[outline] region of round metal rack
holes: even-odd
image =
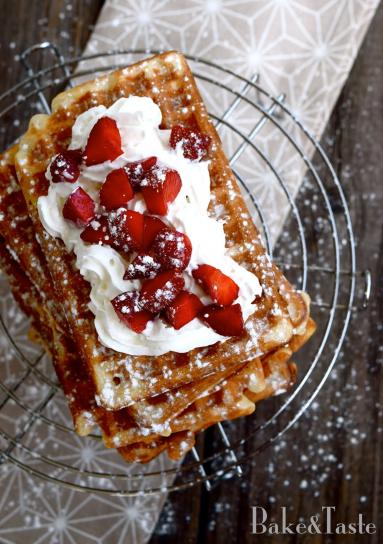
[[[298,383],[290,392],[260,404],[255,415],[239,421],[220,424],[211,429],[207,446],[201,436],[192,452],[187,455],[182,464],[170,462],[163,456],[145,466],[126,465],[113,450],[104,449],[98,435],[80,439],[74,432],[63,396],[47,359],[32,346],[23,334],[27,329],[26,319],[15,331],[14,320],[8,317],[11,301],[4,303],[1,316],[3,352],[12,360],[12,376],[6,375],[11,365],[4,365],[0,378],[0,464],[10,462],[38,477],[83,491],[117,495],[139,495],[178,489],[204,482],[208,489],[220,478],[242,473],[244,465],[282,436],[299,418],[317,395],[328,377],[341,349],[352,311],[357,311],[354,301],[359,276],[364,280],[361,307],[367,305],[371,288],[369,271],[357,272],[355,260],[355,244],[349,209],[338,177],[322,148],[285,103],[285,95],[272,96],[263,88],[257,75],[247,79],[206,59],[188,56],[196,81],[206,95],[211,118],[219,131],[247,203],[264,239],[268,251],[298,288],[309,292],[313,300],[313,315],[318,325],[317,333],[296,359],[299,369]],[[38,111],[50,112],[48,97],[76,82],[125,65],[157,51],[129,50],[65,59],[53,44],[46,42],[26,50],[20,57],[27,71],[27,78],[0,96],[0,119],[7,127],[7,143],[23,131],[30,116]],[[264,199],[258,199],[250,171],[260,170],[281,198],[286,217],[282,233],[274,226]],[[288,148],[288,156],[304,179],[298,194],[286,179],[288,164],[277,162],[264,143],[274,141]],[[32,69],[32,61],[47,52],[52,55],[46,68]],[[218,92],[222,100],[216,100]]]

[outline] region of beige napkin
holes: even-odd
[[[286,103],[295,115],[318,139],[321,135],[376,8],[379,0],[194,0],[163,0],[156,2],[145,0],[107,0],[84,54],[92,54],[115,49],[175,49],[211,60],[250,79],[259,72],[261,84],[273,95],[286,94]],[[0,473],[0,486],[3,491],[0,503],[5,517],[9,508],[11,517],[0,519],[0,541],[9,539],[9,519],[12,525],[12,538],[21,542],[27,528],[31,529],[36,543],[48,531],[60,541],[110,544],[118,542],[143,543],[149,540],[167,494],[128,499],[82,494],[41,482],[37,484],[12,464]],[[290,206],[269,166],[249,147],[233,166],[244,179],[257,198],[267,219],[271,242],[275,241]],[[305,166],[278,129],[268,121],[254,138],[254,143],[270,160],[287,185],[292,197],[296,194],[302,181]],[[84,468],[109,471],[137,471],[135,467],[126,467],[90,441],[66,437],[74,443],[67,444],[62,454],[64,460],[76,455],[84,455]],[[200,86],[210,112],[219,116],[233,103],[234,95],[200,81]],[[261,115],[241,102],[227,120],[245,134],[249,134]],[[198,67],[200,72],[219,79],[229,87],[240,92],[244,84],[234,77],[212,69]],[[81,62],[80,69],[89,69],[115,62],[128,64],[134,56],[127,55]],[[312,151],[286,115],[277,115],[278,122],[292,133],[307,155]],[[228,156],[232,156],[241,141],[221,125],[220,130]],[[270,103],[266,98],[250,90],[247,96],[267,109]],[[14,308],[11,298],[4,295],[2,306],[3,315]],[[153,471],[170,465],[165,457],[149,465]],[[63,410],[54,401],[50,408],[52,417],[60,417]],[[8,325],[20,336],[20,325],[13,318]],[[11,506],[20,500],[16,497],[22,497],[22,509]],[[5,353],[8,344],[5,340],[0,342],[0,348]],[[60,459],[61,451],[55,451],[55,458]],[[39,437],[39,442],[55,438]]]
[[[261,85],[275,97],[285,92],[286,103],[298,120],[318,139],[321,135],[379,1],[375,0],[255,0],[246,1],[212,0],[193,2],[170,0],[155,3],[143,1],[109,0],[104,6],[93,34],[85,50],[85,54],[92,54],[112,49],[176,49],[189,54],[206,58],[247,78],[259,73]],[[291,205],[267,164],[249,148],[235,166],[255,195],[267,219],[271,243],[275,242]],[[278,129],[268,122],[254,141],[259,148],[271,161],[294,197],[301,183],[305,166]],[[220,115],[228,108],[235,97],[200,81],[199,84],[210,112]],[[259,118],[254,110],[241,103],[229,118],[244,134],[249,134]],[[232,155],[240,142],[222,127],[221,134],[228,156]],[[239,92],[242,87],[241,82],[221,73],[206,69],[202,71],[234,87]],[[122,62],[120,57],[84,62],[81,67],[106,66],[113,61]],[[309,143],[297,130],[291,132],[308,156],[312,151]],[[289,130],[293,129],[286,116],[280,120]],[[259,97],[264,108],[270,105],[268,101]],[[123,61],[138,58],[128,54]]]

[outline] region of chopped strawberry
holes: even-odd
[[[142,246],[144,222],[144,217],[141,213],[121,208],[119,209],[110,213],[108,217],[109,227],[113,245],[118,249],[128,252],[132,250],[139,250]]]
[[[78,164],[80,165],[82,163],[83,157],[83,153],[81,149],[79,148],[77,149],[67,149],[64,153],[70,156],[72,160],[73,160]]]
[[[106,216],[96,216],[86,227],[82,232],[80,236],[83,241],[93,244],[102,245],[111,245],[111,239],[109,229],[108,220]]]
[[[92,198],[80,187],[77,187],[68,197],[65,203],[62,211],[64,218],[75,222],[79,227],[87,225],[95,216],[95,204]]]
[[[245,333],[243,317],[240,304],[235,304],[231,306],[222,307],[214,304],[207,306],[199,313],[200,319],[209,326],[217,333],[224,336],[240,336]]]
[[[111,210],[127,206],[128,201],[132,199],[134,195],[134,191],[130,182],[128,176],[123,168],[110,172],[107,177],[100,190],[100,204],[104,206],[107,210]]]
[[[146,254],[138,254],[134,260],[129,264],[123,278],[125,280],[129,280],[143,278],[150,279],[148,278],[153,278],[157,275],[161,268],[161,264],[154,258],[150,255]]]
[[[181,179],[177,171],[161,166],[154,166],[147,174],[141,183],[142,192],[148,211],[151,213],[159,215],[166,215],[168,211],[168,205],[174,201],[180,190],[182,185]]]
[[[184,280],[181,274],[174,271],[166,271],[159,274],[153,279],[148,279],[143,283],[140,294],[140,303],[143,308],[153,313],[156,313],[165,308],[172,302],[184,287]]]
[[[135,190],[139,190],[142,181],[149,170],[156,165],[157,159],[154,155],[145,159],[131,162],[125,165],[125,170],[128,176],[131,183]]]
[[[216,268],[209,265],[205,264],[200,266],[192,272],[193,276],[211,298],[215,302],[222,306],[226,306],[231,305],[238,296],[239,288],[237,284],[229,277]]]
[[[144,218],[144,228],[142,249],[146,251],[150,248],[157,234],[163,229],[167,228],[167,226],[162,220],[158,218],[153,216],[145,215]]]
[[[206,157],[211,141],[211,137],[202,133],[196,129],[190,129],[179,125],[177,125],[172,128],[169,142],[170,146],[175,149],[180,146],[183,152],[183,157],[193,160],[200,160]]]
[[[199,298],[194,294],[182,290],[172,303],[165,309],[165,316],[168,322],[177,330],[181,328],[195,318],[201,312],[203,305]]]
[[[67,150],[57,155],[52,162],[50,166],[50,171],[52,182],[56,183],[61,182],[67,182],[72,183],[76,182],[79,177],[80,173],[79,164],[81,161],[81,156],[75,151]]]
[[[192,252],[192,246],[190,240],[185,234],[170,228],[166,228],[161,230],[156,236],[152,246],[152,250],[158,261],[162,264],[165,269],[173,269],[181,271],[185,269],[189,263]]]
[[[153,319],[153,315],[146,310],[142,309],[139,303],[139,293],[135,291],[123,293],[115,297],[111,302],[116,313],[121,321],[136,333],[140,333],[145,329],[148,322]]]
[[[101,117],[96,123],[91,130],[88,139],[84,152],[85,165],[90,166],[95,165],[107,161],[112,161],[122,154],[123,152],[121,145],[121,137],[115,120],[108,117]]]

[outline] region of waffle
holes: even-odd
[[[179,414],[168,421],[169,445],[179,432],[191,432],[196,433],[205,429],[215,423],[251,414],[255,409],[255,403],[270,396],[286,392],[295,382],[297,373],[295,364],[290,360],[293,352],[288,344],[261,358],[257,358],[246,363],[242,367],[198,398]],[[128,419],[124,417],[125,410],[116,413],[114,420],[108,419],[99,422],[103,432],[105,446],[114,447],[132,443],[136,439],[134,427],[129,426]],[[308,340],[315,331],[315,323],[310,319],[306,329],[304,341]],[[145,440],[141,440],[141,443],[157,442],[161,437],[153,432],[145,435]],[[126,451],[131,452],[131,448],[119,447],[120,452],[124,457]],[[120,416],[119,428],[114,427],[114,423]],[[110,412],[104,411],[108,418]],[[143,432],[142,426],[139,432]],[[108,436],[108,429],[111,434]]]
[[[31,320],[30,338],[39,344],[51,355],[56,373],[66,396],[73,419],[76,431],[81,435],[88,435],[94,426],[94,422],[91,411],[91,397],[87,392],[89,380],[81,376],[76,363],[77,361],[73,351],[65,350],[66,346],[61,337],[59,342],[56,330],[50,326],[51,318],[49,314],[45,309],[39,290],[33,285],[30,279],[18,262],[12,255],[3,237],[0,235],[0,267],[6,275],[9,281],[12,294],[22,310]]]
[[[153,437],[151,442],[141,442],[117,449],[127,462],[137,462],[146,463],[150,461],[166,449],[169,457],[174,460],[179,459],[195,445],[195,433],[204,430],[215,423],[225,420],[232,419],[251,414],[255,408],[255,404],[271,396],[286,392],[296,382],[297,369],[295,364],[290,360],[292,355],[296,351],[312,336],[316,328],[314,321],[309,317],[305,334],[295,338],[289,345],[278,349],[260,360],[265,378],[264,385],[257,393],[246,387],[246,375],[250,369],[246,369],[247,365],[230,380],[222,383],[220,388],[206,396],[199,399],[171,423],[173,433],[167,438]],[[115,436],[121,441],[127,438],[116,432]],[[249,367],[253,366],[255,361],[249,362]],[[106,445],[110,445],[106,439]],[[184,428],[188,430],[180,430]]]
[[[41,302],[51,314],[55,316],[55,321],[62,331],[67,330],[67,323],[62,311],[61,306],[57,303],[49,273],[47,269],[45,258],[35,237],[33,225],[30,219],[23,195],[17,180],[14,163],[17,146],[13,146],[0,159],[0,233],[9,250],[25,271],[33,283],[38,286]]]
[[[48,286],[48,294],[54,297],[54,291],[49,278],[49,273],[39,247],[36,243],[33,225],[27,213],[26,205],[14,174],[13,164],[15,148],[0,157],[0,209],[3,217],[0,224],[1,258],[2,266],[10,280],[12,292],[23,310],[32,320],[34,335],[52,356],[56,372],[68,400],[76,431],[81,435],[90,434],[96,420],[101,421],[106,444],[113,446],[114,442],[123,444],[145,439],[147,443],[158,435],[141,430],[151,419],[142,419],[142,414],[152,414],[154,427],[159,426],[182,411],[195,400],[229,376],[230,371],[220,372],[178,389],[172,395],[168,394],[165,401],[159,402],[158,398],[141,401],[138,406],[132,406],[130,410],[118,412],[107,412],[102,408],[97,407],[94,400],[94,390],[88,376],[86,367],[79,357],[68,332],[63,333],[51,313],[56,304],[45,305],[46,294],[43,290]],[[261,390],[264,386],[263,373],[259,371],[253,377],[253,390]],[[38,262],[38,274],[33,274],[34,282],[25,271],[23,263],[29,268],[37,268],[33,263]],[[19,230],[12,226],[19,224],[22,220],[23,228]],[[123,435],[127,427],[131,429],[127,437]],[[152,406],[156,407],[156,418]]]
[[[115,447],[126,460],[146,462],[165,450],[172,459],[178,459],[194,445],[195,434],[216,422],[251,414],[259,400],[288,388],[295,380],[296,368],[289,358],[311,335],[316,328],[309,315],[309,303],[307,295],[295,291],[267,256],[222,151],[218,137],[210,124],[186,62],[179,53],[167,53],[66,92],[54,99],[52,116],[35,116],[26,135],[21,140],[19,152],[13,147],[0,162],[0,254],[2,265],[10,278],[13,292],[23,309],[32,319],[33,328],[46,349],[51,353],[59,380],[68,399],[76,431],[81,435],[89,434],[97,422],[100,426],[106,447]],[[37,198],[48,190],[44,172],[51,156],[66,147],[73,123],[78,114],[96,104],[110,105],[117,98],[130,94],[151,96],[162,109],[164,128],[178,123],[199,129],[212,137],[210,174],[212,182],[210,214],[225,221],[225,233],[231,256],[258,276],[263,289],[255,314],[247,323],[248,336],[183,354],[170,353],[160,357],[135,357],[118,354],[100,345],[93,324],[93,315],[88,311],[89,286],[74,267],[73,258],[59,240],[51,238],[42,228],[36,210]],[[22,303],[23,297],[29,297],[29,303]],[[16,154],[17,181],[14,168]]]
[[[246,372],[245,368],[219,389],[211,394],[199,399],[171,423],[174,432],[167,438],[153,437],[151,442],[142,442],[117,449],[128,462],[148,462],[167,449],[168,456],[175,460],[179,459],[195,445],[195,433],[204,430],[215,423],[248,415],[254,412],[256,403],[270,396],[285,392],[296,381],[296,365],[289,360],[293,352],[287,347],[277,350],[262,359],[261,363],[266,377],[265,386],[262,390],[256,393],[246,388]],[[315,330],[315,324],[311,319],[307,328],[306,342]]]
[[[53,350],[53,338],[51,329],[46,323],[46,315],[42,310],[42,306],[38,296],[38,292],[32,284],[19,264],[12,256],[6,245],[4,238],[0,235],[0,267],[9,279],[10,287],[16,301],[23,312],[30,317],[33,331],[40,331],[32,336],[51,354]]]
[[[180,414],[169,422],[170,436],[162,437],[154,433],[147,433],[134,423],[134,419],[127,409],[116,412],[109,412],[95,405],[85,366],[78,359],[71,343],[53,333],[46,326],[47,315],[42,312],[41,300],[37,290],[7,248],[3,238],[0,238],[0,263],[10,280],[13,293],[24,312],[32,318],[32,325],[43,339],[42,344],[53,354],[54,366],[63,389],[67,395],[76,430],[81,435],[89,434],[93,428],[96,420],[100,424],[106,446],[115,447],[119,444],[129,444],[117,449],[126,460],[131,461],[147,462],[166,449],[171,459],[178,459],[194,445],[195,432],[202,430],[219,421],[231,419],[252,413],[255,408],[254,403],[270,395],[282,392],[295,382],[295,364],[289,362],[292,352],[288,347],[282,348],[262,359],[257,359],[246,364],[232,376],[220,376],[221,381],[217,383],[210,382],[206,385],[210,386],[203,395],[196,399]],[[315,327],[310,319],[306,335],[311,335]]]
[[[78,356],[70,339],[67,323],[56,297],[44,256],[36,239],[33,225],[29,215],[23,195],[17,180],[14,165],[14,157],[18,146],[14,146],[0,157],[0,259],[1,267],[7,276],[14,297],[25,314],[31,318],[31,338],[42,345],[52,357],[55,370],[68,401],[76,430],[81,435],[88,435],[94,426],[94,422],[91,411],[94,404],[94,390],[88,378],[84,376],[84,365],[78,365]]]
[[[166,449],[170,458],[175,460],[180,458],[195,444],[195,433],[223,420],[232,419],[251,414],[255,408],[255,403],[271,395],[284,391],[294,383],[296,372],[295,365],[289,361],[293,351],[287,347],[278,350],[262,359],[256,359],[244,365],[232,376],[220,376],[221,381],[215,384],[209,383],[210,387],[202,396],[196,399],[180,414],[169,421],[170,436],[165,437],[152,433],[143,433],[142,428],[138,427],[128,409],[117,412],[109,412],[98,407],[93,402],[85,365],[81,366],[71,344],[61,337],[57,337],[46,325],[47,316],[42,311],[41,301],[38,291],[8,250],[3,238],[0,238],[0,265],[9,278],[13,293],[22,310],[32,319],[32,325],[42,339],[42,345],[52,353],[56,372],[68,399],[76,430],[81,435],[89,434],[93,429],[96,419],[102,428],[105,445],[112,448],[125,442],[126,446],[118,448],[119,453],[128,461],[148,462]],[[315,328],[310,320],[307,334],[311,334]]]
[[[52,103],[52,116],[38,115],[32,118],[27,133],[22,137],[16,159],[17,175],[60,302],[64,310],[76,349],[86,363],[90,375],[93,381],[99,404],[109,410],[119,410],[136,402],[200,380],[213,373],[223,372],[269,352],[289,342],[294,334],[305,335],[309,316],[307,305],[302,295],[295,291],[267,256],[257,231],[252,222],[222,149],[217,133],[211,125],[190,71],[182,55],[170,51],[60,94]],[[62,242],[49,236],[44,230],[39,220],[36,206],[38,197],[47,193],[48,185],[44,175],[49,159],[56,153],[67,147],[73,123],[80,113],[97,104],[111,105],[117,98],[131,94],[149,96],[161,107],[164,128],[177,124],[196,128],[211,136],[213,142],[210,153],[211,199],[210,214],[224,220],[227,243],[231,256],[258,276],[263,289],[262,295],[257,302],[256,312],[247,322],[247,335],[243,338],[234,338],[207,348],[197,348],[182,356],[173,352],[156,357],[122,355],[106,348],[100,344],[95,330],[93,316],[88,309],[89,286],[73,265],[73,256],[67,252]]]
[[[160,399],[155,397],[140,405],[141,411],[134,404],[130,409],[117,412],[107,412],[94,404],[94,395],[85,366],[77,356],[73,343],[61,333],[48,310],[56,306],[44,306],[41,295],[49,275],[44,260],[40,260],[41,274],[35,275],[35,286],[19,264],[24,261],[30,267],[40,253],[35,241],[33,226],[27,214],[26,206],[15,179],[12,164],[15,150],[10,150],[0,161],[0,177],[1,181],[0,208],[3,214],[0,226],[0,233],[7,238],[1,237],[0,254],[2,266],[10,280],[12,290],[24,312],[32,318],[32,324],[44,346],[53,356],[54,365],[61,384],[69,400],[69,405],[77,432],[83,436],[91,432],[96,420],[101,424],[105,443],[109,447],[125,444],[119,451],[128,460],[148,461],[163,450],[167,450],[170,457],[179,459],[194,443],[194,432],[205,428],[215,422],[248,414],[254,411],[254,402],[289,386],[293,381],[293,364],[285,365],[292,352],[286,348],[264,358],[261,365],[259,359],[250,362],[232,375],[227,371],[206,378],[199,383],[187,386],[164,396]],[[166,419],[169,437],[161,437],[144,425],[162,425]],[[18,216],[23,218],[23,231],[13,231],[12,226]],[[134,415],[145,413],[145,419],[135,423]],[[251,376],[252,388],[242,393]],[[296,336],[300,343],[305,340],[303,336]],[[6,245],[6,238],[11,244],[14,249]],[[263,372],[265,367],[267,376],[265,382]],[[21,242],[17,240],[16,235],[22,237]],[[52,295],[52,286],[48,291]]]

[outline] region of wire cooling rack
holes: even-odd
[[[241,476],[245,465],[284,434],[299,418],[317,395],[328,377],[341,349],[352,312],[367,306],[371,290],[369,270],[357,271],[355,260],[355,243],[349,209],[338,177],[322,148],[285,104],[285,95],[271,96],[262,86],[257,73],[249,80],[206,59],[188,56],[193,72],[202,91],[207,93],[210,114],[229,152],[230,162],[254,219],[259,226],[268,251],[295,285],[311,294],[314,320],[319,324],[317,333],[298,355],[299,381],[289,393],[261,403],[255,415],[239,421],[219,424],[199,436],[196,446],[180,465],[162,457],[145,466],[126,465],[115,452],[104,449],[98,435],[80,438],[74,433],[64,399],[47,358],[26,340],[27,321],[14,315],[15,308],[4,303],[1,318],[6,357],[0,376],[0,463],[11,462],[35,476],[82,491],[119,495],[147,494],[178,489],[204,482],[208,490],[222,477]],[[43,42],[24,51],[20,58],[27,72],[27,78],[0,96],[0,119],[7,128],[7,145],[21,133],[30,116],[39,111],[49,113],[49,97],[78,81],[118,67],[157,51],[129,50],[65,59],[54,44]],[[254,165],[279,192],[286,220],[282,233],[276,231],[268,211],[257,199],[249,174],[249,165]],[[286,146],[304,180],[299,193],[295,194],[286,178],[287,165],[275,163],[274,157],[268,157],[263,142],[276,137]],[[214,101],[219,91],[222,100]],[[38,60],[40,68],[31,67]]]

